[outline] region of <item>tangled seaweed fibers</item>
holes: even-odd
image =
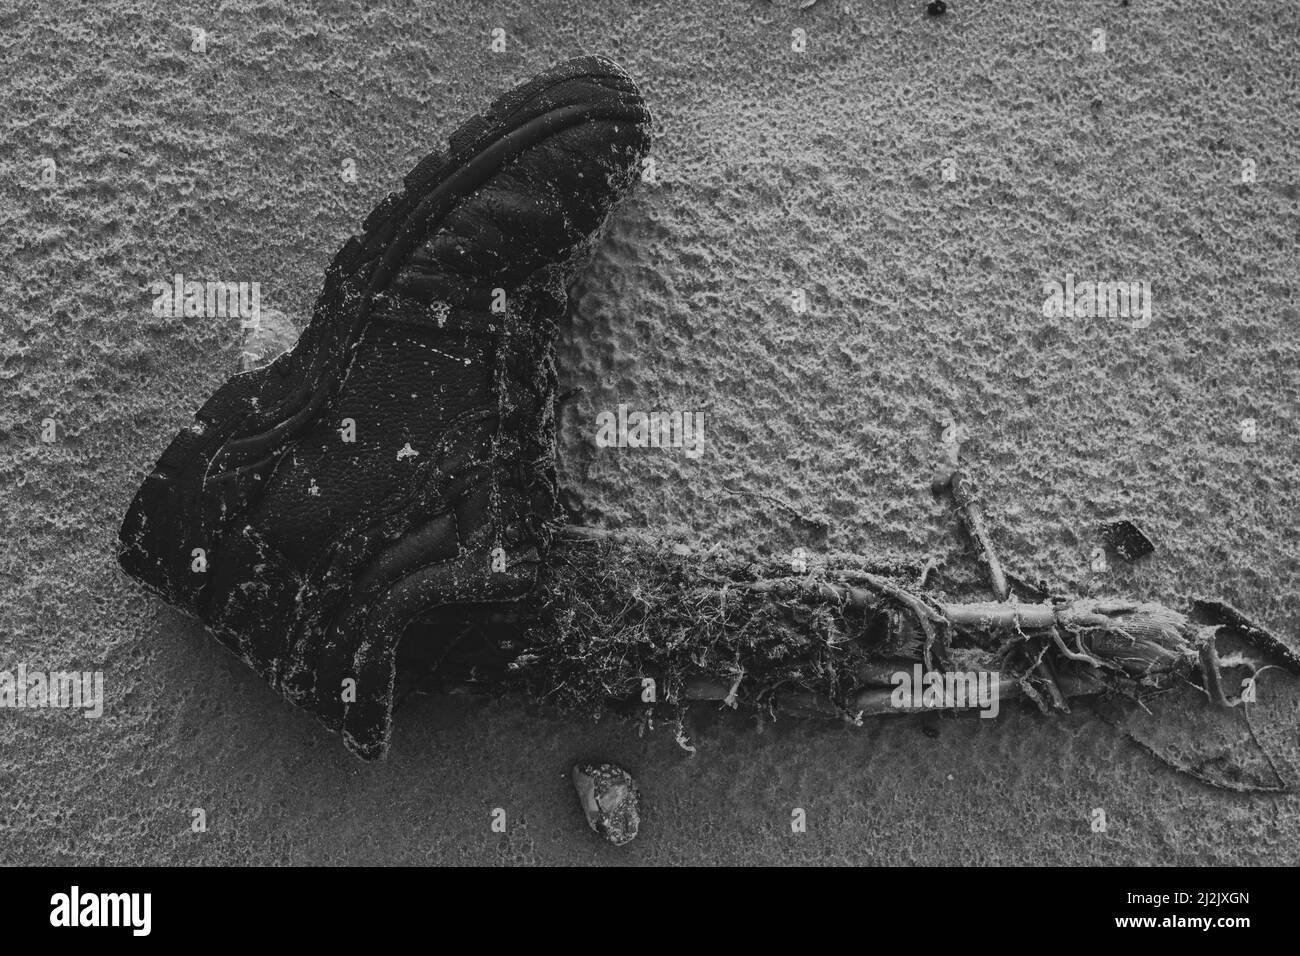
[[[1214,705],[1245,710],[1243,700],[1226,692],[1228,671],[1250,677],[1274,665],[1300,675],[1300,657],[1230,606],[1199,600],[1186,615],[1155,603],[1059,597],[1033,601],[955,601],[916,568],[840,554],[800,567],[743,558],[718,547],[702,550],[637,534],[570,527],[562,528],[532,596],[510,608],[478,609],[431,671],[438,686],[464,692],[522,692],[527,699],[565,713],[590,715],[631,710],[643,718],[680,722],[690,701],[710,700],[769,716],[788,715],[861,723],[866,717],[927,709],[897,701],[894,689],[899,672],[983,674],[995,685],[998,700],[1026,699],[1044,712],[1068,712],[1070,698],[1099,695],[1126,699],[1141,708],[1152,696],[1179,686],[1194,686]],[[1158,758],[1207,783],[1235,790],[1276,791],[1290,788],[1274,766],[1276,784],[1205,773],[1156,753]],[[944,710],[974,709],[974,698],[944,701]],[[1220,643],[1232,651],[1220,658]]]
[[[821,701],[845,699],[859,683],[858,673],[886,648],[909,656],[920,648],[914,637],[891,649],[866,639],[876,615],[872,608],[765,593],[754,586],[775,578],[779,568],[748,563],[720,550],[701,551],[630,535],[606,534],[570,529],[543,573],[539,589],[539,615],[526,629],[525,652],[515,661],[514,672],[532,697],[578,712],[608,706],[610,701],[643,698],[647,679],[654,681],[654,700],[668,707],[716,695],[761,706],[798,701],[834,716]],[[825,570],[809,568],[809,585],[831,581]],[[902,569],[882,569],[901,577]]]

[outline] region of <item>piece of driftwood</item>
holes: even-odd
[[[1187,614],[1153,602],[1090,598],[1020,601],[1008,585],[1008,600],[962,600],[947,595],[939,584],[917,587],[918,570],[910,565],[837,554],[799,567],[656,539],[650,535],[571,526],[560,529],[533,596],[512,606],[448,609],[442,619],[423,622],[403,645],[439,665],[420,686],[478,693],[514,691],[564,712],[594,714],[616,709],[678,721],[691,701],[711,701],[772,716],[791,715],[859,723],[867,717],[932,710],[996,712],[1000,702],[1026,699],[1045,712],[1066,711],[1072,698],[1114,694],[1140,705],[1151,696],[1177,686],[1197,686],[1211,707],[1245,707],[1223,671],[1249,676],[1272,665],[1300,675],[1300,659],[1288,646],[1230,606],[1201,600]],[[1279,783],[1243,786],[1207,779],[1212,784],[1246,790],[1288,790],[1279,773]],[[1234,644],[1229,664],[1216,650],[1223,639]],[[933,693],[926,699],[920,685],[931,682]]]

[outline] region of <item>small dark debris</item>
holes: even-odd
[[[1155,547],[1147,536],[1130,520],[1123,519],[1103,524],[1102,531],[1103,540],[1122,558],[1127,561],[1135,561],[1154,552]]]
[[[943,0],[932,0],[927,5],[926,12],[929,16],[936,17],[943,15],[947,10],[947,3]]]
[[[1285,668],[1295,674],[1300,674],[1300,655],[1266,629],[1253,621],[1232,605],[1216,600],[1197,598],[1193,600],[1190,617],[1197,623],[1214,626],[1225,626],[1242,637],[1249,643],[1269,656],[1281,660]]]

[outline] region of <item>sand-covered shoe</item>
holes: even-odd
[[[504,95],[450,137],[447,151],[428,155],[405,179],[405,189],[383,200],[330,264],[311,322],[293,349],[265,368],[236,376],[216,392],[166,450],[132,502],[120,532],[120,561],[127,571],[206,622],[217,636],[294,702],[314,713],[363,758],[380,757],[388,746],[397,646],[414,616],[449,605],[517,600],[531,587],[557,513],[554,465],[554,336],[566,306],[566,285],[611,210],[630,188],[649,145],[649,114],[631,78],[606,58],[583,57],[559,65]]]

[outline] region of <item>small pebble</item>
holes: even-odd
[[[1103,540],[1111,546],[1120,557],[1127,561],[1134,561],[1154,552],[1155,546],[1140,528],[1132,520],[1122,519],[1105,524],[1102,529]]]
[[[639,794],[635,781],[629,772],[613,763],[579,763],[573,767],[572,778],[579,800],[591,829],[604,839],[616,846],[624,845],[636,837],[639,827]]]

